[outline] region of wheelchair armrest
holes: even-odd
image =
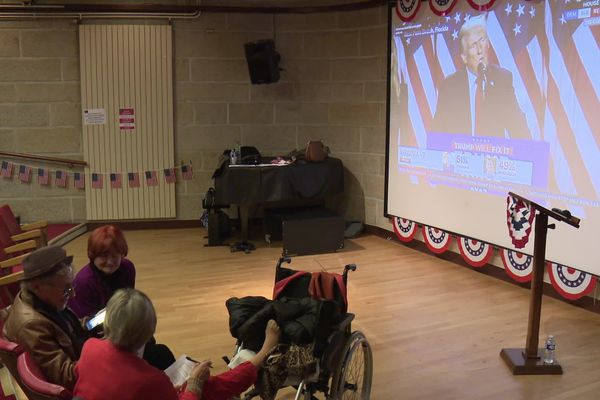
[[[326,349],[321,358],[321,366],[328,370],[333,371],[339,360],[340,351],[343,347],[346,337],[349,336],[350,329],[350,322],[354,319],[355,315],[351,313],[345,313],[340,323],[335,326],[335,328],[326,341]]]
[[[346,313],[343,318],[341,322],[337,325],[337,330],[342,331],[346,330],[349,326],[351,322],[354,318],[356,316],[352,313]]]

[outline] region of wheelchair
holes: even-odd
[[[305,379],[289,377],[284,387],[291,386],[296,389],[295,400],[315,400],[318,392],[323,393],[326,399],[331,400],[369,399],[372,385],[373,359],[371,347],[365,335],[359,331],[352,331],[351,323],[355,315],[347,312],[346,286],[349,272],[358,269],[354,263],[345,266],[342,274],[332,274],[337,283],[334,287],[334,299],[330,301],[322,300],[322,306],[318,315],[314,341],[311,346],[313,355],[318,361],[317,372]],[[310,273],[282,267],[282,263],[291,263],[290,257],[281,257],[278,261],[276,267],[274,292],[273,299],[284,297],[300,298],[309,296]],[[254,388],[241,397],[244,400],[250,400],[259,394]],[[235,352],[240,350],[239,342]]]

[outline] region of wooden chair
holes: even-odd
[[[9,205],[4,205],[0,207],[0,219],[2,219],[7,227],[11,237],[14,242],[19,242],[27,240],[35,240],[38,244],[38,248],[47,245],[47,221],[41,221],[20,225]]]
[[[25,240],[15,241],[3,219],[0,218],[0,249],[3,249],[3,253],[6,254],[7,253],[13,256],[19,255],[23,253],[27,253],[38,248],[43,247],[37,241],[33,240]],[[2,256],[0,252],[0,261]]]
[[[24,257],[30,252],[36,249],[37,245],[35,241],[31,240],[19,243],[15,243],[10,236],[5,226],[4,222],[0,219],[0,308],[9,306],[13,301],[20,289],[19,281],[22,279],[23,275],[21,263]]]
[[[24,352],[18,356],[17,363],[17,369],[25,392],[29,400],[70,400],[74,397],[69,390],[59,385],[48,382],[46,378],[31,356],[28,352]]]
[[[23,278],[23,270],[19,271],[13,272],[7,275],[0,277],[0,307],[6,307],[11,305],[18,294],[20,290],[20,282]]]

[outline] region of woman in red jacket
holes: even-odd
[[[141,358],[144,346],[153,335],[156,327],[156,314],[150,299],[143,293],[134,289],[123,289],[117,291],[109,301],[104,324],[105,340],[90,339],[85,342],[81,356],[76,368],[77,380],[73,395],[86,399],[103,400],[133,400],[137,399],[152,400],[224,400],[242,393],[256,381],[258,368],[262,364],[268,353],[278,342],[280,333],[277,324],[271,320],[267,325],[266,336],[262,349],[250,360],[220,375],[209,376],[210,361],[199,362],[194,368],[183,389],[178,392],[164,372],[151,366]]]

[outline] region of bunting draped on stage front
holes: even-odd
[[[396,12],[400,19],[407,22],[412,20],[419,11],[421,0],[396,0]],[[445,16],[452,12],[458,0],[429,0],[430,9],[438,16]],[[478,11],[484,11],[490,9],[494,4],[496,0],[468,0],[468,2],[472,8]]]
[[[546,261],[548,275],[550,283],[558,294],[569,300],[577,300],[591,293],[596,286],[597,279],[594,275],[569,267],[548,261]],[[533,257],[511,249],[499,248],[498,251],[506,273],[513,280],[520,283],[526,283],[531,281],[533,268]],[[465,262],[471,266],[477,268],[485,267],[492,259],[494,252],[494,247],[488,243],[482,242],[471,238],[455,235],[460,253]],[[441,254],[450,248],[452,235],[439,229],[423,225],[421,230],[423,240],[429,250],[436,254]],[[393,217],[390,220],[397,238],[402,242],[408,243],[413,240],[420,224],[405,218]]]

